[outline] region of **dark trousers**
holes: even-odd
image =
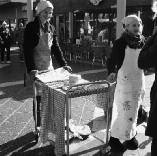
[[[3,46],[0,46],[0,51],[1,57],[1,61],[4,61],[4,52],[5,54]]]
[[[5,51],[6,50],[7,57],[6,60],[9,61],[10,61],[10,46],[6,45],[7,46],[2,46],[1,49],[1,61],[4,61]]]
[[[22,43],[19,43],[18,45],[20,50],[19,55],[20,59],[22,60],[24,56],[23,55],[23,47]]]
[[[157,138],[153,138],[152,140],[151,151],[151,156],[157,156]]]

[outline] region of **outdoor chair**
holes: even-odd
[[[72,60],[72,56],[73,52],[72,53],[73,47],[72,43],[66,43],[65,50],[65,54],[67,58],[67,59],[71,61]]]
[[[77,60],[81,59],[81,53],[80,49],[81,47],[79,45],[73,44],[72,52],[74,61],[76,62]]]
[[[105,46],[92,46],[92,50],[93,54],[92,64],[94,64],[96,60],[97,61],[101,61],[101,64],[104,65],[104,63],[106,63],[106,58],[107,60],[105,53],[106,53]],[[105,62],[104,61],[105,59]]]
[[[88,59],[89,61],[89,57],[91,50],[91,45],[89,44],[83,44],[82,47],[81,53],[81,57],[82,59],[87,61]]]

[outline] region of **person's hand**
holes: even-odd
[[[30,80],[33,81],[35,80],[35,78],[38,74],[38,70],[32,70],[30,73]]]
[[[110,74],[107,78],[108,81],[110,82],[114,82],[116,79],[116,73],[110,73]]]
[[[69,66],[64,66],[63,68],[69,72],[72,73],[72,68]]]

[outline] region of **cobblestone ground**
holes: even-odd
[[[34,137],[33,132],[34,128],[34,124],[32,114],[32,95],[33,95],[31,86],[28,82],[26,87],[23,86],[23,75],[25,71],[24,64],[20,62],[17,56],[17,51],[12,51],[12,57],[11,55],[12,63],[10,64],[0,64],[0,156],[11,155],[15,156],[16,155],[34,155],[32,156],[38,155],[43,156],[54,155],[53,152],[52,147],[48,146],[39,148],[39,144],[33,143]],[[82,74],[82,77],[90,81],[101,80],[105,79],[106,76],[104,68],[100,66],[95,66],[86,64],[78,63],[70,63],[74,73],[78,73]],[[151,139],[144,136],[145,124],[139,126],[139,132],[137,136],[140,143],[140,148],[135,151],[126,151],[123,156],[150,156],[150,149]],[[147,75],[146,78],[146,94],[145,99],[143,105],[149,108],[149,95],[150,87],[152,84],[155,75]],[[85,156],[89,155],[90,156],[94,154],[88,153],[90,154],[84,154]],[[95,144],[94,140],[89,147]],[[87,143],[86,145],[87,149],[88,147]],[[100,154],[95,154],[96,156]]]

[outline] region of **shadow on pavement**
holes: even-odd
[[[30,132],[23,136],[14,140],[12,140],[2,145],[0,145],[0,155],[4,156],[9,154],[10,155],[11,153],[11,156],[52,156],[56,155],[54,153],[54,147],[50,145],[49,146],[41,147],[40,148],[36,146],[37,144],[37,142],[35,140],[35,136],[33,132]],[[33,148],[35,149],[32,149]]]
[[[1,89],[0,99],[9,98],[13,98],[15,100],[19,101],[24,100],[28,98],[32,97],[33,93],[32,91],[33,91],[30,85],[26,87],[23,86],[23,84],[11,84],[9,85],[4,87],[0,87]]]
[[[19,81],[23,80],[24,76],[25,70],[24,64],[22,63],[14,62],[14,61],[10,64],[0,64],[0,76],[1,74],[0,79],[0,84],[3,83],[8,82],[12,82]]]
[[[54,149],[54,147],[50,145],[49,146],[38,148],[31,150],[20,152],[22,151],[15,152],[10,156],[55,156]]]
[[[15,151],[16,150],[20,149],[21,147],[21,151],[23,148],[23,152],[24,151],[32,147],[36,144],[35,140],[35,136],[33,132],[30,132],[23,136],[14,140],[12,140],[4,144],[0,145],[0,155],[6,155]]]
[[[83,155],[87,154],[88,155],[87,153],[91,152],[98,149],[98,148],[101,149],[102,148],[102,144],[100,147],[97,147],[91,148],[87,150],[81,151],[83,152],[78,152],[77,154],[73,154],[70,156],[76,156]],[[92,156],[102,156],[101,151],[99,151]],[[107,155],[106,154],[106,156],[107,156]]]

